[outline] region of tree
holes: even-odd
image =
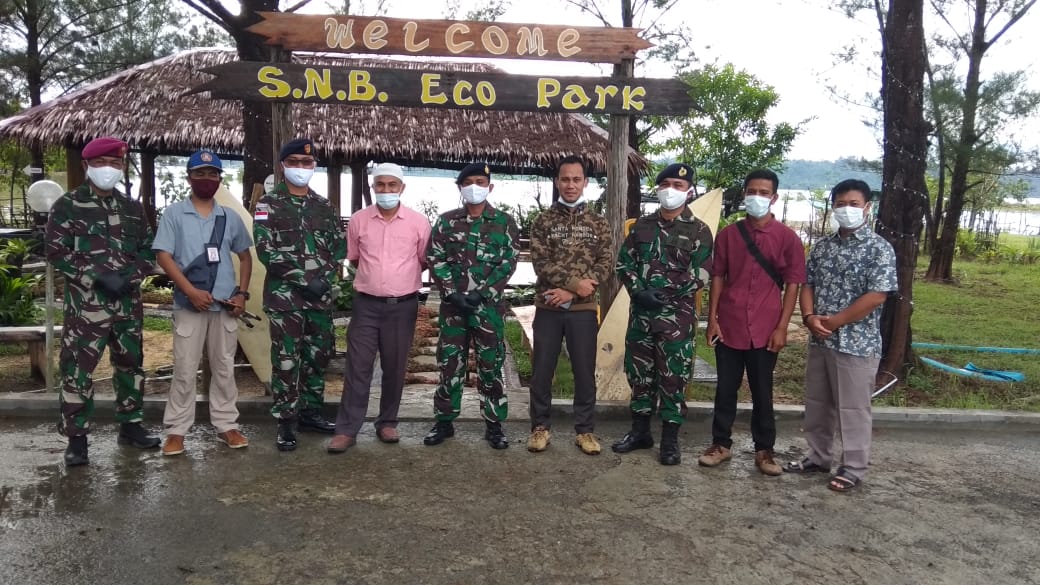
[[[984,104],[992,102],[993,95],[986,95],[990,87],[996,88],[1002,85],[1000,77],[984,84],[981,73],[983,60],[987,52],[1006,34],[1008,30],[1023,18],[1037,0],[962,0],[971,10],[971,31],[960,32],[947,15],[954,11],[953,0],[931,0],[932,8],[954,34],[952,38],[938,40],[941,45],[967,61],[962,93],[963,99],[959,113],[959,129],[954,143],[948,143],[952,152],[952,170],[950,176],[950,193],[938,240],[933,248],[926,278],[935,281],[952,281],[952,268],[961,216],[970,185],[969,180],[973,165],[973,160],[978,150],[996,140],[1001,125],[994,123],[990,125],[980,111]],[[1013,107],[1009,110],[998,106],[994,109],[1004,115],[999,119],[1005,122],[1023,115],[1019,100],[1012,99],[1005,105]],[[1029,112],[1035,112],[1038,102],[1034,102]]]
[[[744,71],[738,71],[729,63],[720,68],[712,65],[706,66],[697,71],[680,73],[679,77],[691,87],[690,92],[701,110],[676,121],[677,134],[655,147],[655,152],[672,152],[696,169],[698,182],[710,189],[717,187],[728,188],[740,183],[747,172],[758,167],[767,167],[780,171],[786,153],[791,147],[807,120],[794,125],[782,122],[772,127],[766,120],[767,114],[778,102],[779,96],[773,88],[760,82],[752,75]]]

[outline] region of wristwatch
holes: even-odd
[[[246,301],[250,300],[250,292],[242,290],[236,287],[231,295],[232,297],[240,295],[243,296]]]

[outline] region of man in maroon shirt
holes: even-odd
[[[731,430],[737,411],[737,395],[746,369],[753,405],[751,425],[756,467],[765,475],[780,475],[783,469],[774,461],[775,425],[773,409],[773,373],[778,353],[786,343],[788,324],[797,300],[799,285],[806,282],[805,248],[796,233],[773,217],[769,207],[777,200],[778,177],[773,171],[763,169],[751,172],[744,180],[744,200],[747,217],[721,230],[715,242],[706,336],[709,344],[715,347],[718,374],[712,430],[712,443],[698,460],[700,465],[712,467],[731,459]]]

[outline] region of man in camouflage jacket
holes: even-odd
[[[481,410],[486,426],[485,438],[494,449],[503,449],[509,446],[500,423],[506,419],[508,410],[503,384],[503,364],[505,359],[503,290],[515,270],[519,247],[519,234],[514,218],[488,204],[486,199],[494,186],[490,182],[490,169],[485,163],[474,163],[462,169],[456,180],[465,206],[441,215],[433,227],[427,258],[432,277],[443,299],[439,315],[440,332],[437,355],[441,370],[440,382],[433,398],[437,421],[423,443],[434,446],[454,434],[453,421],[460,414],[463,379],[467,370],[469,344],[472,340],[476,359],[478,392],[481,398]]]
[[[335,346],[331,310],[331,286],[346,255],[346,241],[339,228],[337,213],[327,201],[307,187],[317,163],[313,143],[308,139],[296,139],[283,146],[279,155],[285,181],[259,200],[254,217],[254,238],[258,258],[267,268],[264,290],[264,309],[270,321],[272,373],[273,413],[279,424],[276,445],[279,450],[290,451],[296,448],[295,429],[332,434],[336,426],[323,417],[325,370]]]
[[[160,442],[158,437],[150,436],[140,423],[143,419],[143,370],[141,281],[151,270],[154,256],[151,250],[152,236],[140,204],[114,189],[123,176],[128,145],[114,138],[98,138],[87,144],[81,153],[88,181],[55,202],[50,214],[45,238],[47,259],[64,278],[64,320],[60,358],[61,386],[61,433],[70,439],[64,456],[67,466],[88,464],[87,438],[90,416],[94,409],[92,375],[106,346],[113,369],[113,385],[116,395],[116,419],[120,424],[118,442],[144,449],[157,448]]]
[[[694,216],[686,206],[692,194],[693,169],[684,164],[672,164],[660,172],[656,179],[660,209],[636,222],[622,246],[618,256],[617,273],[632,299],[626,342],[625,369],[632,392],[631,405],[633,424],[631,431],[611,448],[621,453],[654,446],[649,427],[649,419],[659,398],[662,423],[660,462],[666,465],[679,464],[681,457],[678,442],[678,430],[686,415],[685,390],[692,373],[694,342],[697,321],[695,296],[709,279],[713,240],[710,228]]]

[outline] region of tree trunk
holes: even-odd
[[[890,381],[889,374],[905,379],[905,372],[912,359],[910,318],[912,310],[912,288],[924,218],[929,206],[925,181],[928,128],[923,116],[924,80],[926,57],[924,37],[922,0],[891,0],[885,26],[882,53],[882,87],[885,146],[883,165],[882,199],[878,216],[878,233],[892,244],[896,255],[899,293],[890,297],[884,305],[881,325],[883,344],[883,356],[878,373],[878,383]]]
[[[607,188],[603,213],[610,227],[613,241],[612,258],[616,256],[623,238],[625,220],[627,216],[626,209],[628,198],[628,143],[629,122],[627,116],[611,115],[609,125],[610,148],[607,173]],[[620,288],[617,276],[613,274],[598,286],[599,294],[600,316],[606,316]],[[629,59],[614,67],[614,76],[632,77],[634,69],[634,61]]]
[[[642,186],[639,175],[630,175],[628,183],[627,203],[625,212],[626,218],[638,218],[641,214],[641,208]],[[629,146],[635,151],[640,152],[639,136],[637,129],[638,116],[629,116]]]

